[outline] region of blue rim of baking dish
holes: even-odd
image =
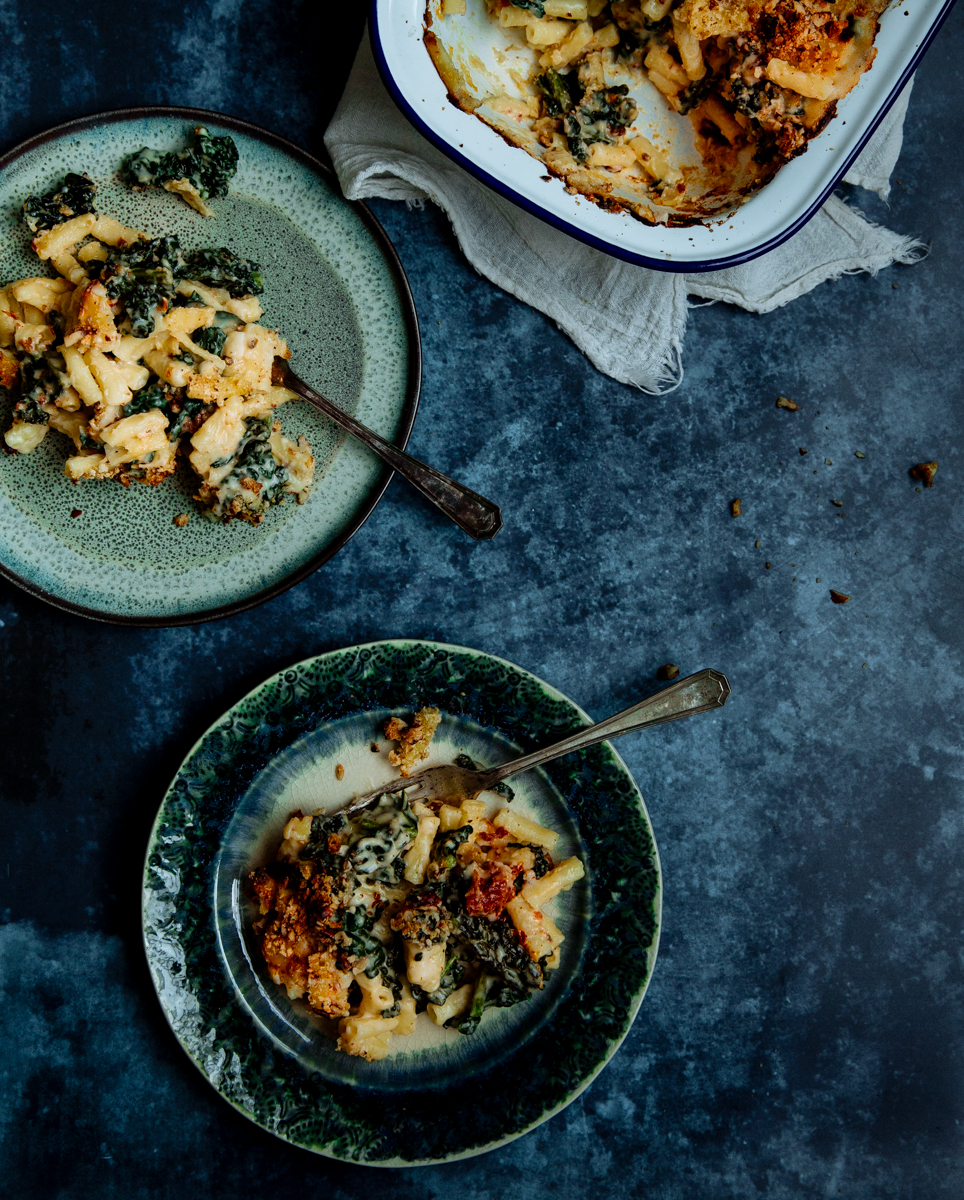
[[[754,248],[714,259],[683,262],[654,258],[619,247],[544,209],[489,173],[455,148],[427,125],[401,91],[392,76],[383,47],[379,18],[379,0],[371,0],[370,11],[371,43],[376,64],[383,82],[397,105],[419,132],[436,147],[488,187],[536,217],[582,242],[608,255],[639,266],[671,273],[704,273],[744,264],[774,250],[795,235],[821,208],[865,146],[913,74],[923,56],[957,1],[947,0],[911,60],[855,147],[844,159],[839,169],[806,210],[784,230]]]
[[[422,357],[419,324],[413,294],[400,259],[385,230],[364,202],[346,200],[333,169],[290,140],[238,117],[190,106],[149,105],[135,106],[88,115],[51,127],[21,142],[0,155],[0,172],[30,151],[53,140],[103,124],[154,117],[174,117],[193,123],[216,124],[277,148],[318,174],[349,207],[356,211],[384,257],[397,286],[409,347],[409,367],[400,427],[393,444],[404,451],[411,436],[419,404],[422,376]],[[376,483],[354,517],[328,546],[266,589],[242,599],[192,613],[157,616],[126,616],[88,607],[51,593],[0,562],[0,576],[32,595],[63,611],[107,624],[134,627],[164,628],[207,623],[259,606],[304,580],[337,554],[369,519],[396,474],[387,465],[382,479]]]

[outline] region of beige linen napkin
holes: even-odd
[[[691,297],[712,301],[723,300],[761,314],[783,305],[825,281],[859,271],[875,272],[896,262],[913,263],[926,251],[921,243],[875,225],[834,195],[800,232],[779,248],[747,264],[712,273],[687,275],[654,271],[617,260],[574,239],[528,213],[481,184],[422,137],[394,104],[377,73],[366,31],[341,103],[324,137],[345,195],[350,199],[377,197],[418,202],[428,198],[446,210],[466,259],[486,278],[552,318],[601,371],[617,380],[657,395],[678,387],[682,377],[681,353]],[[845,179],[887,198],[890,174],[901,150],[903,122],[911,85],[907,86]]]

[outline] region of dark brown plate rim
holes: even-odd
[[[375,485],[357,513],[333,542],[284,578],[263,591],[228,604],[181,615],[151,616],[126,616],[73,603],[43,589],[9,568],[0,559],[0,575],[30,594],[66,612],[113,625],[160,628],[192,625],[213,621],[257,607],[299,583],[336,555],[365,523],[384,494],[395,472],[386,467],[382,479]],[[284,152],[312,170],[341,196],[340,186],[333,170],[290,140],[240,118],[210,110],[188,107],[157,105],[124,108],[78,118],[53,127],[22,142],[0,156],[0,171],[4,170],[24,154],[55,139],[100,125],[148,117],[173,117],[196,123],[213,123],[261,141]],[[398,254],[378,220],[362,201],[343,201],[357,212],[376,242],[395,278],[409,341],[409,372],[401,425],[393,444],[404,450],[413,430],[421,390],[422,358],[418,321],[413,295]]]

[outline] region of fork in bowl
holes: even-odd
[[[731,692],[724,674],[711,669],[703,669],[609,718],[580,730],[549,746],[495,767],[480,769],[473,769],[452,764],[432,767],[384,785],[353,800],[341,810],[342,815],[349,818],[374,805],[381,796],[405,791],[410,802],[444,800],[456,797],[461,801],[474,798],[506,779],[569,753],[589,747],[607,739],[722,707]]]

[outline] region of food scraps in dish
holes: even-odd
[[[390,1054],[394,1037],[413,1034],[420,1012],[436,1024],[471,1036],[490,1007],[506,1008],[528,1000],[558,966],[564,935],[545,910],[552,899],[584,876],[583,864],[574,856],[554,865],[552,856],[559,834],[504,807],[493,813],[481,798],[410,803],[403,792],[383,795],[374,807],[354,817],[291,812],[275,862],[251,872],[249,880],[260,910],[254,928],[272,980],[319,1015],[337,1022],[337,1047],[344,1052],[376,1062]]]
[[[807,145],[835,115],[837,102],[851,90],[876,57],[873,45],[885,0],[590,0],[469,0],[468,8],[427,0],[425,43],[452,99],[542,162],[568,189],[611,211],[625,211],[649,224],[687,225],[733,208],[758,190]],[[462,32],[474,6],[485,5],[491,27],[491,56],[484,64]]]
[[[198,480],[197,502],[211,519],[260,522],[268,508],[293,495],[303,503],[310,493],[315,464],[307,438],[286,439],[271,413],[296,394],[271,384],[273,358],[290,358],[290,350],[277,332],[261,325],[263,280],[260,267],[225,248],[185,250],[176,237],[152,237],[94,209],[96,186],[85,176],[70,173],[59,188],[24,202],[24,217],[37,257],[57,274],[20,279],[0,288],[0,399],[6,393],[13,409],[3,440],[10,451],[29,455],[53,429],[74,443],[63,470],[74,483],[113,480],[157,485],[174,472],[178,459],[186,459]]]
[[[135,190],[158,186],[178,195],[203,216],[208,217],[215,215],[206,200],[227,195],[229,183],[236,173],[239,156],[235,141],[229,136],[213,137],[205,127],[198,125],[193,132],[193,146],[177,151],[165,152],[145,147],[125,158],[120,171],[121,178]]]

